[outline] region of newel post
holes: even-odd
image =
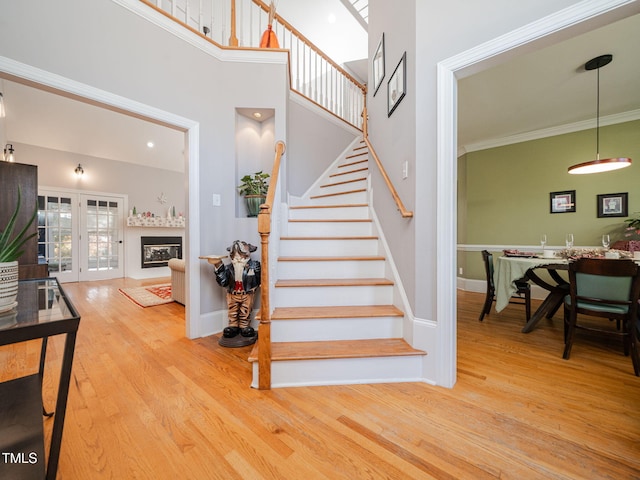
[[[258,229],[261,239],[261,295],[260,322],[258,340],[258,366],[259,370],[258,387],[261,390],[269,390],[271,387],[271,338],[270,329],[271,325],[270,308],[269,249],[269,240],[271,225],[271,210],[270,205],[263,204],[258,215]]]

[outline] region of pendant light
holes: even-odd
[[[582,174],[597,173],[620,169],[631,165],[632,160],[626,157],[614,158],[600,159],[599,146],[599,142],[600,90],[600,68],[609,64],[614,57],[610,54],[605,54],[592,59],[585,64],[585,71],[597,70],[597,113],[596,136],[596,159],[591,161],[578,164],[569,167],[568,173],[573,174]]]

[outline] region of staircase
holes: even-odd
[[[280,256],[277,260],[277,278],[271,302],[274,308],[271,321],[272,359],[271,377],[273,388],[291,386],[420,381],[424,352],[413,348],[402,338],[404,313],[394,305],[394,281],[388,278],[389,267],[368,206],[368,151],[364,142],[357,142],[350,153],[338,159],[312,191],[290,205],[286,233],[280,240]],[[253,387],[258,385],[257,343],[249,359],[253,364]]]

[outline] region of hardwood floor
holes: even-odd
[[[511,304],[500,315],[493,312],[481,323],[477,321],[484,295],[460,291],[458,329],[458,382],[452,390],[417,383],[293,388],[260,391],[249,388],[251,373],[247,358],[251,347],[228,349],[217,346],[217,336],[190,341],[184,337],[183,306],[172,304],[142,309],[117,292],[119,287],[150,283],[128,280],[67,284],[63,286],[82,315],[76,353],[58,479],[400,479],[640,479],[640,378],[634,377],[631,362],[617,345],[606,345],[581,337],[576,341],[570,361],[562,360],[562,324],[560,314],[551,322],[544,321],[530,334],[519,333],[524,321],[524,308]],[[34,342],[0,348],[0,380],[36,370],[40,344]],[[62,341],[52,338],[45,382],[45,404],[53,405]]]

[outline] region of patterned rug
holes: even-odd
[[[138,305],[142,307],[147,307],[170,303],[173,301],[171,297],[171,284],[169,283],[139,287],[118,289],[121,293]]]

